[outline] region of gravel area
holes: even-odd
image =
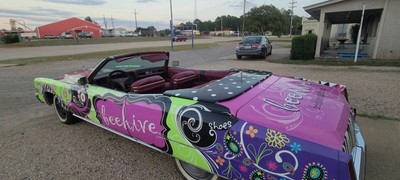
[[[82,122],[71,125],[64,125],[59,122],[53,108],[38,102],[34,95],[33,81],[34,77],[57,77],[66,72],[86,67],[93,67],[101,60],[93,59],[90,60],[50,62],[34,64],[25,66],[0,67],[0,125],[0,179],[181,179],[174,166],[173,158],[103,130],[88,123]],[[246,68],[270,71],[279,74],[291,76],[300,76],[308,78],[335,82],[347,85],[351,103],[357,108],[359,113],[365,113],[373,115],[382,115],[395,118],[400,118],[400,97],[397,92],[400,87],[400,68],[378,67],[329,67],[276,64],[250,58],[239,61],[234,58],[234,51],[235,43],[232,42],[208,49],[189,51],[174,52],[171,57],[181,61],[181,66],[205,69]],[[365,135],[368,146],[367,179],[398,179],[400,172],[396,169],[400,158],[398,136],[400,129],[400,121],[371,120],[366,118],[359,118],[360,125]],[[277,47],[268,58],[288,56],[288,49]]]

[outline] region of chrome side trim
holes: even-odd
[[[366,153],[367,149],[365,141],[362,135],[359,127],[357,123],[355,121],[353,125],[354,126],[354,130],[356,142],[356,146],[354,146],[352,150],[353,162],[357,177],[357,180],[363,180],[365,179],[366,165]]]
[[[88,119],[81,117],[75,114],[72,115],[83,120],[91,124],[95,125],[111,132],[121,136],[138,143],[146,146],[159,152],[163,153],[165,153],[160,150],[154,147],[149,145],[142,141],[129,136],[119,132],[112,129],[93,122]]]

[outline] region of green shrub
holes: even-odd
[[[308,35],[298,36],[293,38],[292,41],[292,45],[291,54],[290,58],[293,60],[305,60],[314,59],[316,45],[317,39],[317,35],[313,34],[306,34]]]
[[[0,40],[4,42],[6,44],[16,43],[19,42],[19,38],[18,35],[14,34],[10,34],[2,36]]]

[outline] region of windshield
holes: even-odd
[[[249,36],[251,37],[245,37],[242,41],[242,43],[260,43],[261,41],[261,37]]]
[[[96,77],[107,75],[111,72],[117,70],[121,70],[127,72],[139,69],[143,69],[159,67],[163,67],[165,64],[165,60],[159,59],[155,59],[159,57],[158,53],[153,55],[147,55],[128,57],[121,58],[108,61],[98,73]]]

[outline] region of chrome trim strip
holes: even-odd
[[[144,142],[119,132],[107,127],[101,125],[93,122],[88,119],[81,117],[75,114],[72,115],[83,120],[91,124],[95,125],[111,132],[121,136],[138,143],[146,146],[150,148],[160,152],[163,153],[165,153],[154,147],[149,145]]]
[[[357,180],[363,180],[365,179],[366,165],[366,144],[362,135],[359,127],[357,123],[355,121],[354,123],[354,130],[356,142],[356,146],[352,149],[352,153],[354,166],[356,173],[357,176]]]

